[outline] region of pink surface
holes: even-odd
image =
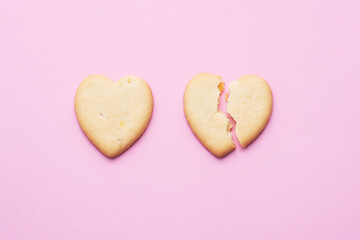
[[[360,93],[360,1],[204,1],[51,1],[9,1],[0,2],[1,132],[0,191],[0,240],[39,239],[66,240],[155,239],[159,240],[312,239],[360,239]],[[227,84],[245,74],[257,74],[267,80],[274,92],[274,110],[268,126],[258,139],[246,149],[237,148],[232,154],[220,160],[211,155],[192,134],[183,114],[182,97],[185,85],[191,77],[200,72],[208,72],[221,75]],[[144,135],[130,150],[114,160],[107,159],[89,142],[79,128],[73,108],[75,90],[85,77],[94,73],[103,74],[115,80],[130,74],[139,75],[149,83],[153,90],[155,105],[152,121]]]

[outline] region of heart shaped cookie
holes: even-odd
[[[225,115],[218,110],[219,96],[224,87],[220,77],[207,73],[201,73],[192,78],[187,85],[184,96],[184,109],[187,120],[192,130],[196,136],[205,147],[217,157],[222,157],[234,150],[235,146],[232,140],[231,129],[231,124]],[[263,130],[269,120],[272,110],[272,93],[270,88],[266,81],[255,75],[247,75],[230,84],[230,94],[227,101],[227,111],[236,123],[236,134],[241,146],[245,147],[253,141]]]
[[[151,90],[146,82],[140,78],[135,76],[127,76],[115,82],[102,75],[92,75],[85,79],[80,85],[76,93],[75,100],[75,109],[78,121],[82,130],[92,143],[104,154],[109,157],[116,157],[128,149],[144,132],[152,116],[153,104],[153,99]]]
[[[192,130],[201,143],[213,154],[218,157],[223,157],[235,149],[235,147],[230,130],[231,130],[231,125],[228,118],[220,111],[218,109],[220,93],[223,91],[223,84],[220,77],[207,73],[201,73],[192,78],[186,87],[184,95],[184,110],[186,118]]]
[[[272,92],[266,81],[260,77],[255,75],[246,75],[236,81],[231,83],[229,89],[230,92],[228,100],[227,111],[229,113],[236,123],[236,134],[241,146],[245,147],[253,141],[263,130],[266,126],[270,118],[272,111]]]

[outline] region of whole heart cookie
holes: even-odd
[[[128,149],[144,132],[152,116],[153,104],[153,99],[151,90],[146,82],[140,78],[135,76],[129,76],[122,78],[115,83],[106,77],[101,75],[92,75],[85,79],[80,85],[76,93],[75,100],[75,111],[81,128],[90,141],[104,154],[109,157],[116,157]]]
[[[235,149],[235,147],[230,130],[231,130],[231,125],[228,118],[220,111],[218,110],[219,98],[220,94],[223,90],[223,84],[221,81],[220,77],[207,73],[201,73],[192,78],[186,87],[184,95],[184,111],[188,122],[195,135],[206,148],[217,157],[223,157]]]
[[[230,92],[228,100],[227,111],[232,117],[236,123],[236,134],[241,146],[245,147],[253,141],[263,130],[266,126],[270,118],[272,110],[272,92],[266,81],[260,77],[255,75],[246,75],[236,81],[231,83],[229,88]]]
[[[223,157],[235,149],[235,146],[232,140],[231,129],[231,125],[228,118],[224,114],[218,110],[219,97],[224,88],[223,83],[219,77],[208,73],[201,73],[192,78],[186,87],[184,95],[184,109],[187,120],[192,130],[201,143],[212,153],[218,157]],[[236,133],[241,146],[245,147],[253,141],[261,132],[265,127],[270,117],[272,110],[272,93],[268,84],[261,78],[255,75],[247,75],[230,84],[230,94],[228,101],[227,111],[232,117],[236,123]]]

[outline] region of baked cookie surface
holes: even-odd
[[[225,115],[225,114],[218,110],[219,98],[220,94],[223,90],[223,84],[219,76],[208,73],[202,73],[193,77],[189,82],[186,87],[184,95],[184,110],[186,118],[194,134],[205,147],[206,148],[217,157],[223,157],[235,149],[235,146],[230,132],[231,126],[229,120]]]
[[[241,146],[245,147],[257,138],[256,137],[264,130],[271,116],[273,100],[272,99],[272,92],[266,81],[260,77],[255,75],[246,75],[231,83],[229,88],[230,92],[228,100],[227,111],[232,117],[236,123],[236,134]]]
[[[128,149],[144,132],[151,118],[153,109],[153,99],[150,87],[145,81],[136,76],[126,76],[115,82],[102,75],[92,75],[83,80],[77,90],[75,98],[75,110],[80,127],[92,143],[105,155],[109,157],[116,157]]]

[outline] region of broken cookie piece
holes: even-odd
[[[225,114],[218,110],[219,100],[220,95],[224,88],[224,84],[218,76],[208,73],[202,73],[195,76],[191,79],[186,87],[184,95],[184,111],[188,122],[192,130],[201,143],[213,154],[218,157],[223,157],[225,156],[235,149],[235,145],[232,139],[231,131],[231,124]]]
[[[261,133],[268,123],[272,110],[272,92],[266,81],[260,77],[255,75],[246,75],[236,81],[231,83],[229,89],[230,91],[228,99],[227,112],[229,113],[236,123],[236,134],[241,146],[245,147],[257,138],[257,136]]]

